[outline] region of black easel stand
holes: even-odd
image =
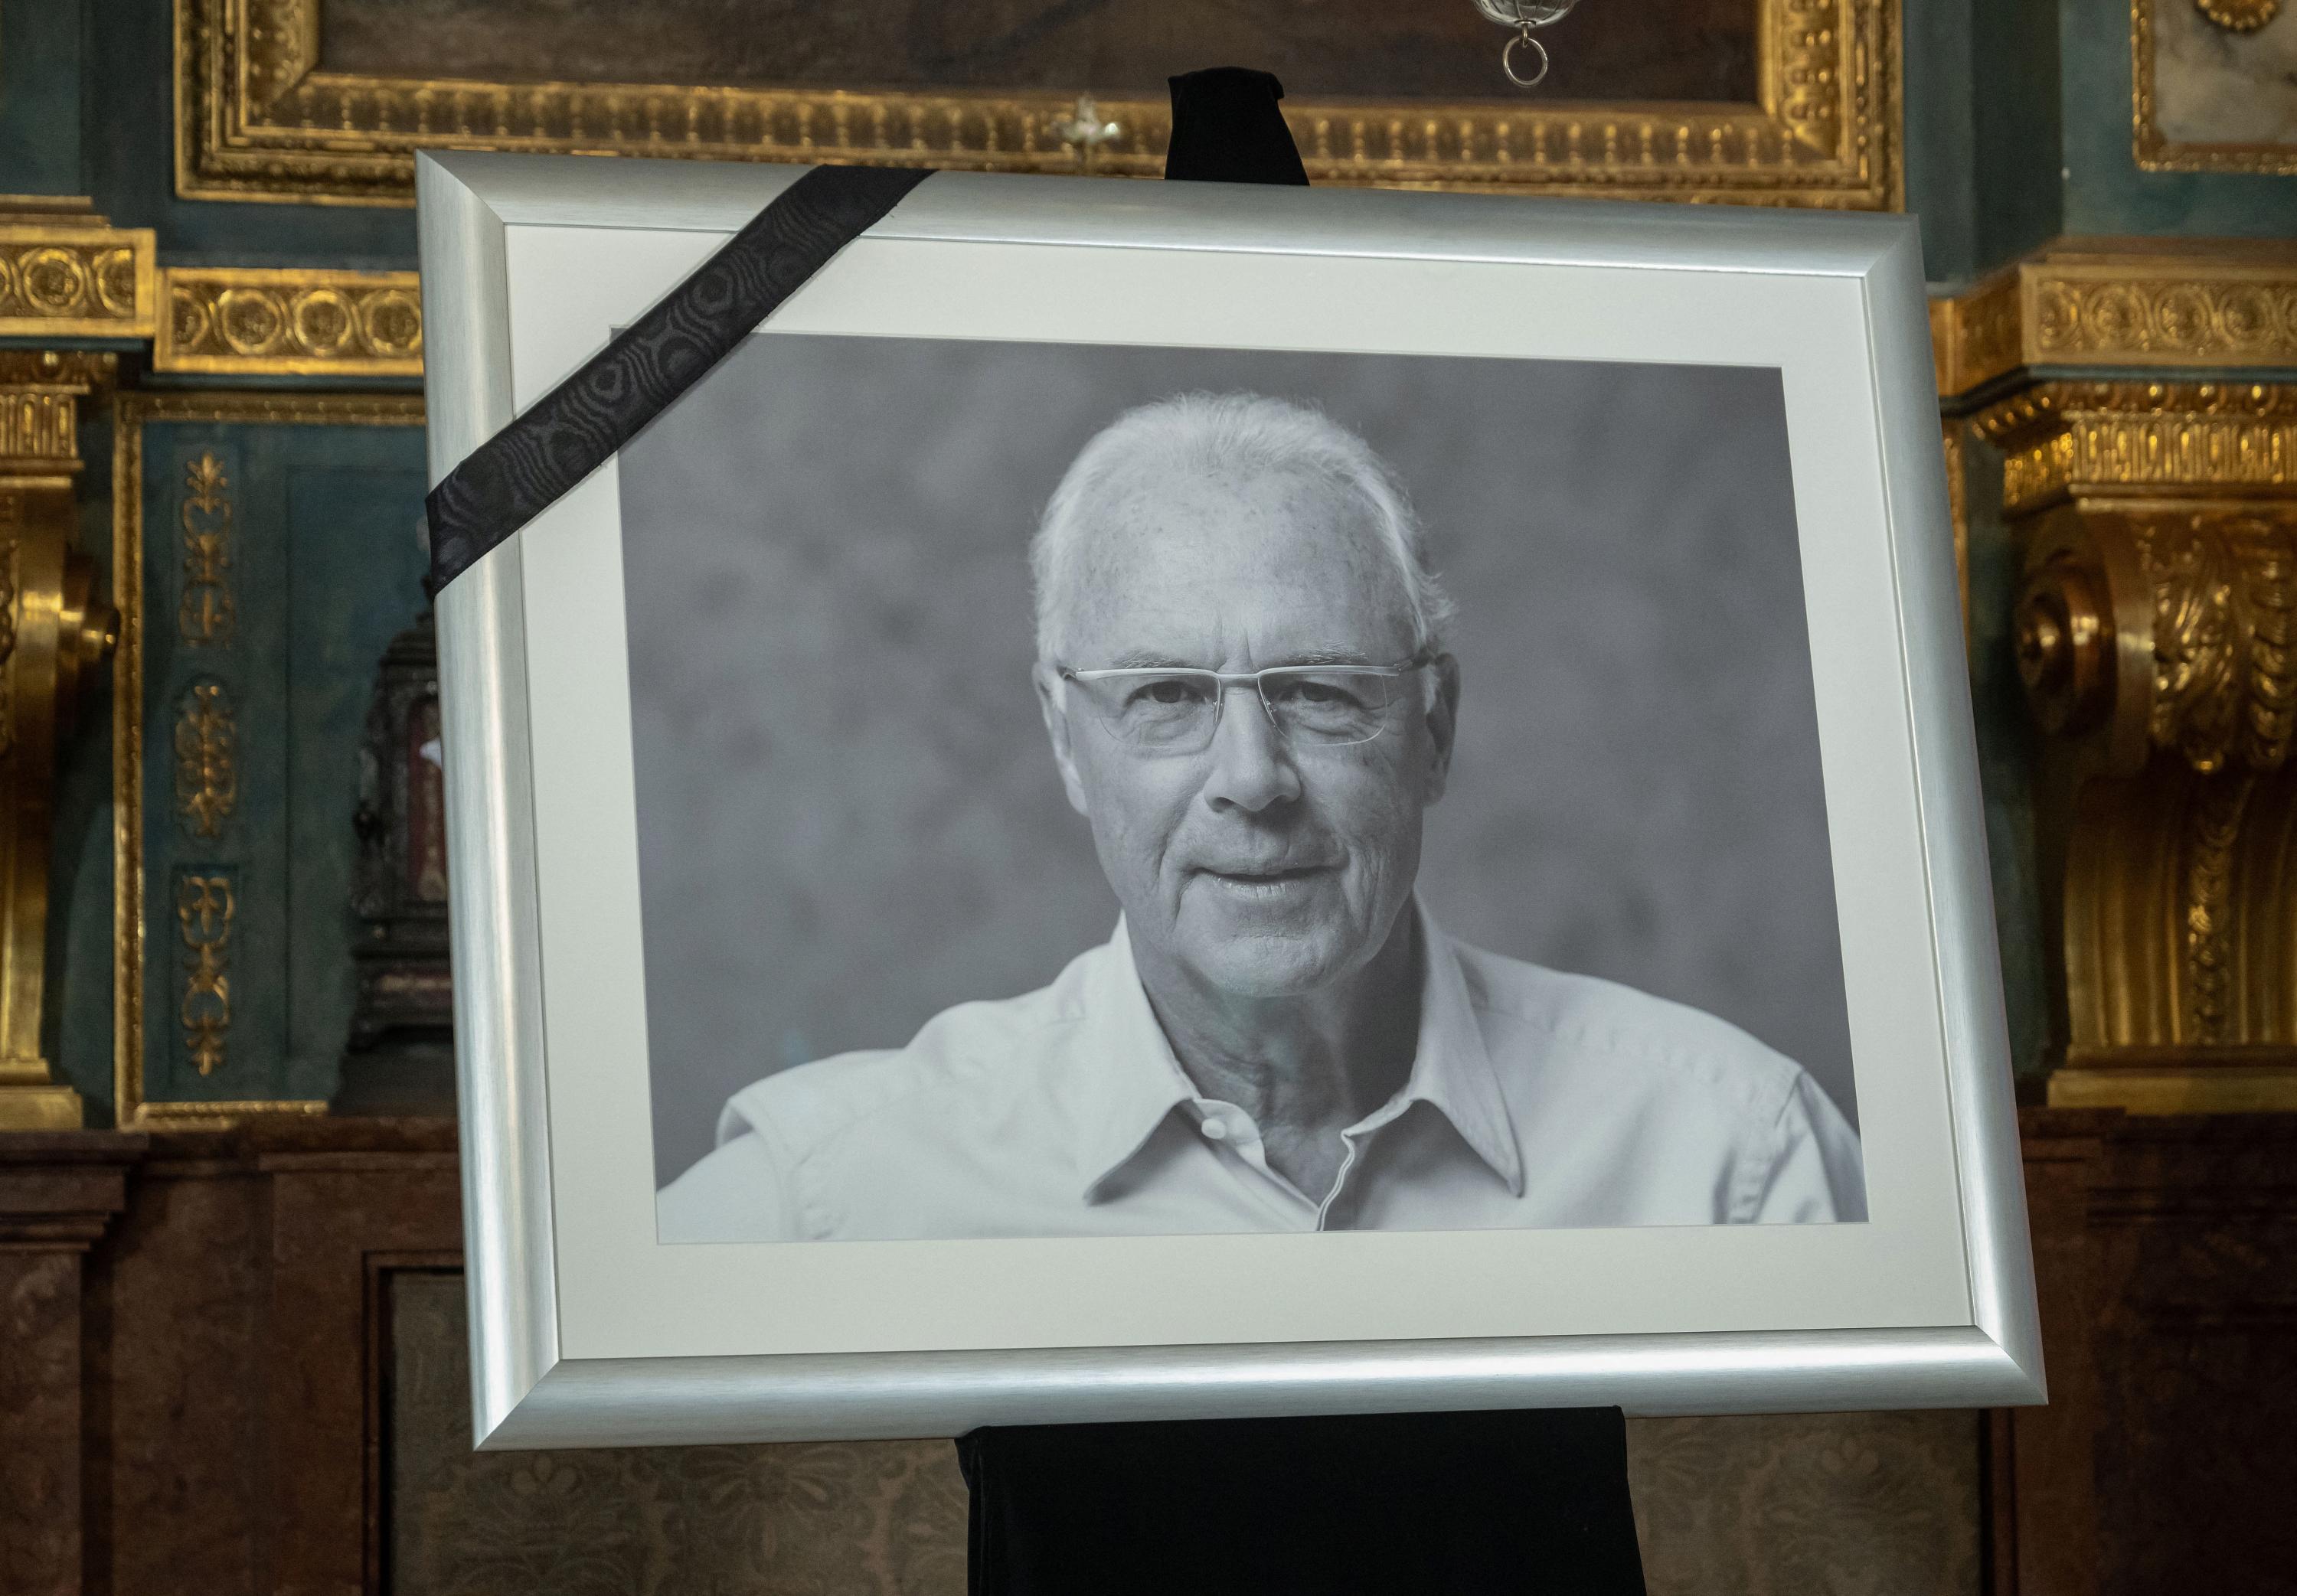
[[[970,1493],[970,1592],[979,1596],[1497,1596],[1534,1592],[1583,1596],[1642,1596],[1645,1591],[1626,1479],[1624,1417],[1612,1408],[1000,1427],[976,1429],[957,1444]],[[1165,176],[1176,179],[1305,185],[1305,172],[1278,106],[1282,88],[1272,74],[1227,67],[1173,78],[1173,125]]]

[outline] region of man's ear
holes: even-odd
[[[1033,667],[1032,677],[1041,714],[1069,802],[1079,815],[1089,815],[1083,783],[1076,767],[1071,726],[1066,711],[1064,682],[1053,667],[1041,661]]]
[[[1427,667],[1436,683],[1426,714],[1428,753],[1424,781],[1425,802],[1431,805],[1441,799],[1447,785],[1449,766],[1454,744],[1461,689],[1461,671],[1455,657],[1444,653]]]

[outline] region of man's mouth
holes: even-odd
[[[1227,884],[1257,888],[1273,888],[1307,880],[1330,873],[1335,866],[1319,865],[1244,865],[1231,867],[1202,866],[1202,873]]]

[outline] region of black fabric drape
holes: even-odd
[[[957,1444],[971,1493],[970,1589],[974,1596],[1505,1596],[1519,1592],[1577,1596],[1640,1596],[1645,1591],[1626,1482],[1624,1419],[1618,1408],[1006,1427],[977,1429]]]
[[[1309,182],[1293,138],[1278,106],[1284,95],[1280,82],[1271,73],[1242,68],[1223,66],[1170,78],[1173,121],[1165,174],[1166,179],[1305,185]]]

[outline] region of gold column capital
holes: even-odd
[[[2158,379],[2072,374],[2035,381],[1972,415],[1972,431],[2003,453],[2003,509],[2022,549],[2023,579],[2012,625],[2018,668],[2041,732],[2038,821],[2062,1062],[2048,1082],[2052,1104],[2172,1113],[2297,1109],[2297,387],[2277,373],[2246,379],[2165,374]]]

